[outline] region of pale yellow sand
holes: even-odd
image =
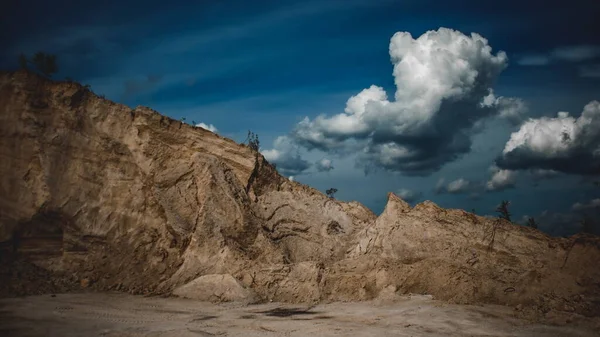
[[[448,305],[423,296],[404,297],[392,302],[362,302],[322,304],[313,307],[274,303],[255,305],[246,305],[233,303],[217,304],[174,298],[151,298],[111,293],[95,293],[91,294],[63,294],[4,299],[0,300],[0,336],[242,336],[246,337],[255,336],[597,336],[590,324],[576,323],[565,326],[550,326],[530,323],[512,317],[512,308],[498,306],[478,306]]]

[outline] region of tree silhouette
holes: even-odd
[[[257,134],[254,133],[249,130],[248,133],[247,139],[249,147],[254,151],[257,152],[259,151],[260,143],[259,139]]]
[[[508,209],[509,204],[510,206],[510,201],[503,200],[500,205],[496,208],[496,212],[500,213],[499,214],[498,218],[504,219],[510,222],[511,222],[511,214]]]
[[[536,229],[538,228],[538,224],[533,217],[529,217],[527,221],[527,226],[532,228]]]
[[[334,194],[338,191],[336,188],[331,188],[327,190],[326,191],[326,195],[331,198],[334,198]]]
[[[58,71],[58,67],[56,59],[56,55],[48,54],[42,52],[38,52],[34,54],[34,55],[31,61],[38,71],[40,71],[44,76],[50,77]],[[20,59],[21,61],[21,56]]]

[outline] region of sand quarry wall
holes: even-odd
[[[77,289],[116,290],[142,294],[168,294],[214,301],[277,301],[294,302],[349,301],[388,298],[400,293],[422,293],[455,303],[494,303],[510,305],[531,317],[561,312],[600,316],[600,238],[588,235],[554,239],[537,230],[479,216],[460,210],[444,209],[428,201],[412,207],[391,192],[384,212],[378,217],[360,203],[336,201],[311,188],[281,177],[263,157],[244,145],[172,119],[145,107],[131,108],[105,100],[77,83],[51,81],[25,71],[0,74],[0,235],[2,263],[9,267],[0,272],[0,293],[5,296]]]

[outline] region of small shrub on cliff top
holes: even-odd
[[[56,55],[46,54],[41,52],[37,52],[34,56],[32,61],[38,70],[48,77],[50,77],[59,70],[56,61]]]
[[[538,224],[533,217],[529,217],[527,222],[527,226],[532,228],[536,229],[538,228]]]
[[[259,139],[257,134],[254,133],[249,130],[248,133],[247,139],[248,143],[248,145],[253,151],[257,152],[259,151],[260,143]]]
[[[496,212],[500,214],[497,216],[502,219],[504,219],[510,222],[511,222],[511,214],[508,209],[509,204],[510,206],[510,201],[503,200],[500,205],[496,208]]]
[[[23,69],[27,69],[27,65],[30,63],[34,65],[36,69],[46,77],[50,77],[58,71],[58,68],[56,55],[43,53],[44,52],[36,52],[30,61],[24,54],[19,54],[19,66]]]
[[[336,188],[331,188],[327,190],[326,191],[326,195],[331,198],[334,198],[334,194],[338,191]]]

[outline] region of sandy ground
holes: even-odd
[[[470,306],[448,305],[425,296],[411,296],[392,302],[368,302],[323,304],[312,307],[274,303],[255,305],[229,304],[214,304],[176,298],[152,298],[112,293],[88,293],[84,294],[63,294],[4,299],[0,300],[0,336],[242,336],[246,337],[255,336],[598,336],[589,328],[573,325],[560,327],[535,324],[512,318],[510,308],[499,306]]]

